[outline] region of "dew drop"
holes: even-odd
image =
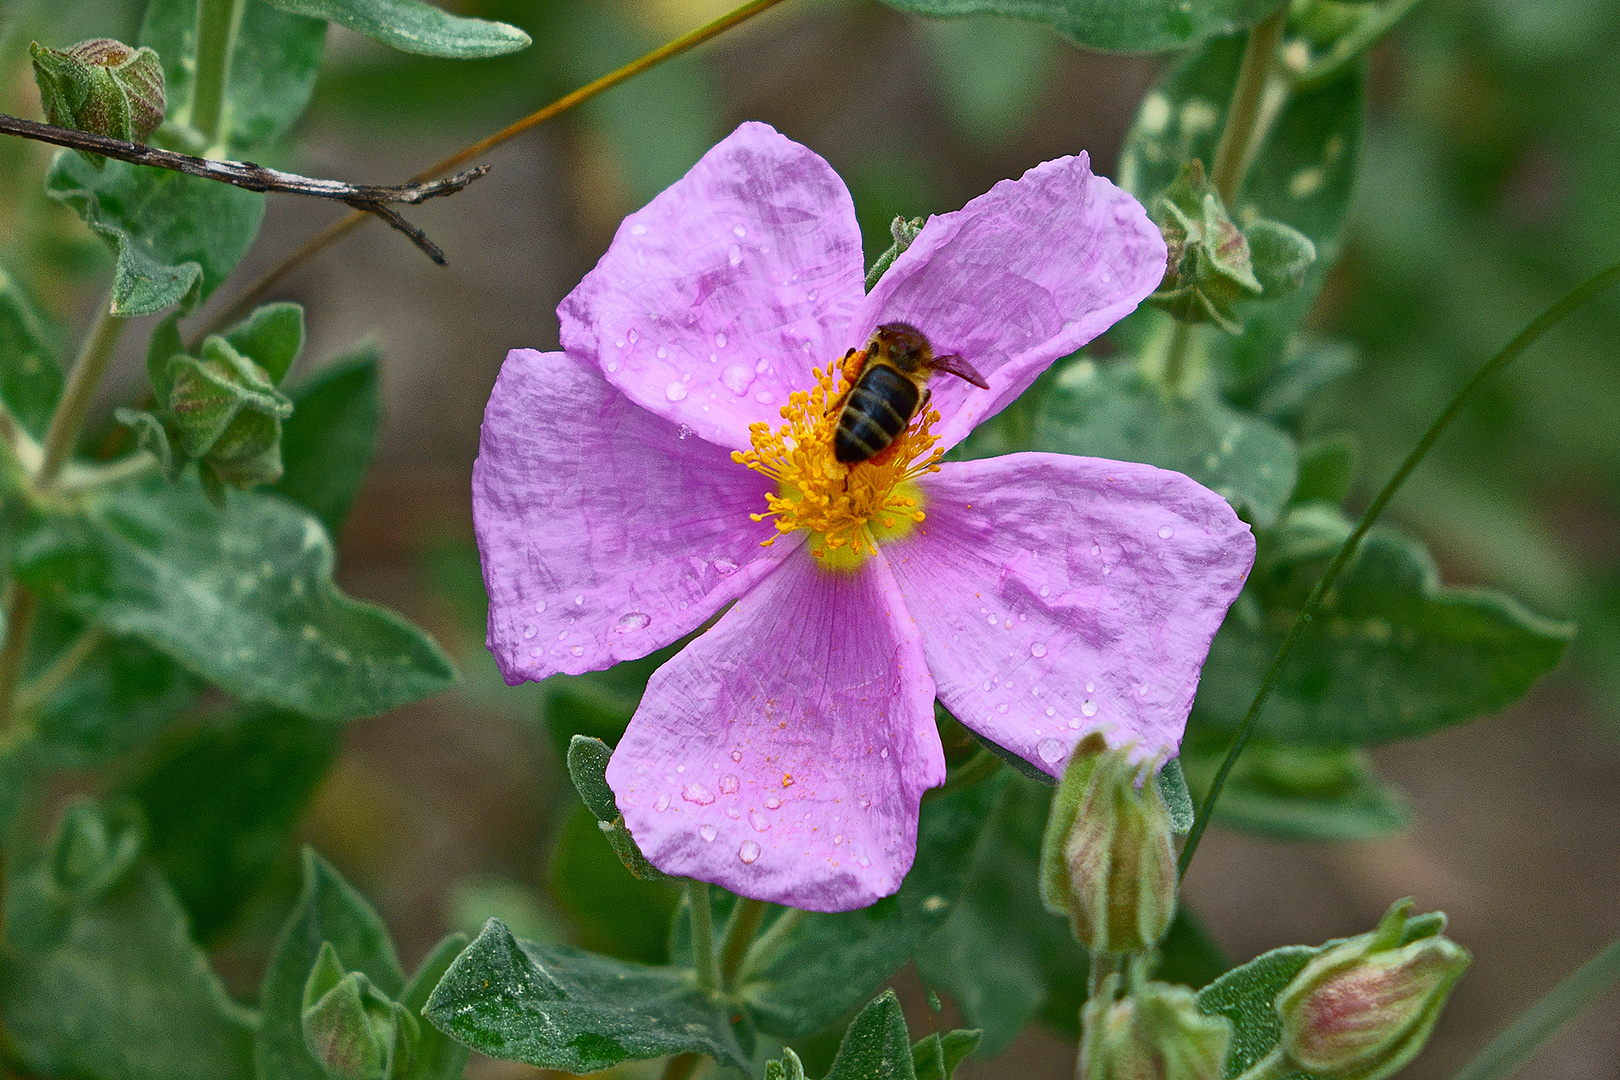
[[[544,651],[543,646],[533,646],[530,651],[530,655],[537,658],[543,655]]]
[[[679,764],[676,768],[676,772],[682,774],[686,771],[686,764]]]
[[[1040,658],[1046,656],[1048,651],[1047,646],[1041,642],[1036,642],[1031,644],[1030,649],[1031,655],[1036,658]]]
[[[1170,526],[1167,525],[1162,527],[1158,530],[1158,534],[1161,539],[1170,539],[1174,534],[1174,529]]]
[[[630,343],[633,344],[637,341],[639,336],[637,330],[632,329],[627,332],[627,338]]]
[[[1088,681],[1085,685],[1085,689],[1087,693],[1094,692],[1095,688],[1092,682]]]
[[[744,396],[754,379],[755,372],[746,363],[734,363],[727,366],[721,374],[720,380],[725,387],[739,397]]]
[[[737,792],[739,788],[739,782],[738,777],[733,774],[727,774],[722,776],[719,782],[719,789],[722,794],[733,794]]]
[[[1043,597],[1049,596],[1050,592],[1050,587],[1047,585],[1042,585],[1039,590],[1039,595]]]
[[[1007,703],[1002,703],[997,706],[997,712],[1003,714],[1007,713],[1009,711],[1009,707]]]
[[[807,294],[807,299],[812,302],[816,301],[819,296],[819,290],[815,289],[810,289]]]
[[[1081,710],[1082,714],[1087,717],[1091,717],[1096,715],[1098,711],[1098,705],[1091,699],[1087,699],[1082,703]]]
[[[647,234],[647,228],[645,224],[637,224],[633,225],[630,231],[632,235],[640,236]]]
[[[1091,554],[1094,556],[1101,556],[1101,550],[1100,545],[1094,544],[1091,549]]]
[[[529,624],[524,627],[523,635],[525,638],[532,639],[538,632],[538,628],[533,624]]]
[[[677,402],[686,398],[688,394],[687,388],[680,382],[670,382],[666,387],[665,394],[667,399],[672,402]]]
[[[843,844],[845,838],[843,833],[841,833],[834,836],[833,841],[835,846]]]
[[[713,566],[716,572],[722,576],[728,577],[737,572],[740,568],[738,564],[727,556],[714,560]]]
[[[574,603],[577,606],[583,606],[585,602],[584,594],[575,594]]]
[[[727,335],[723,332],[717,332],[714,337],[714,340],[717,348],[725,348],[728,343]]]
[[[868,858],[863,855],[856,860],[861,867],[866,868],[870,866],[870,862]]]
[[[666,811],[670,803],[670,799],[668,795],[664,794],[657,799],[654,805],[654,809],[659,812]]]
[[[558,632],[558,640],[564,640],[568,635],[569,631],[565,629]]]
[[[701,805],[708,805],[714,803],[716,796],[702,784],[692,784],[684,787],[682,791],[682,798],[686,801]]]
[[[762,357],[755,362],[755,372],[758,374],[764,374],[767,370],[769,366],[769,361]]]
[[[731,754],[731,759],[735,762],[740,762],[742,758],[742,752],[739,750],[734,750]]]
[[[730,246],[728,254],[728,261],[731,266],[736,267],[742,262],[742,250],[740,246],[734,244]]]
[[[626,348],[627,343],[624,338],[618,338],[615,342],[615,346],[620,349]]]
[[[1048,706],[1045,710],[1045,714],[1049,717],[1053,717],[1056,713],[1056,709],[1052,706]]]
[[[542,599],[536,603],[535,608],[536,613],[542,613],[546,610],[547,602]]]
[[[754,830],[762,833],[768,830],[769,826],[769,821],[762,814],[757,811],[751,811],[749,815],[749,821]]]
[[[747,235],[747,231],[744,225],[739,223],[733,227],[732,231],[735,236],[739,238],[743,238]]]
[[[1064,755],[1064,745],[1057,740],[1049,738],[1041,741],[1037,747],[1037,752],[1042,760],[1050,764],[1056,764]]]
[[[572,647],[570,651],[573,656],[578,657],[583,655],[584,649],[582,645],[576,645]]]
[[[1081,726],[1081,720],[1077,716],[1069,720],[1068,726],[1072,729],[1079,729]]]
[[[1112,281],[1112,273],[1106,270],[1104,270],[1100,273],[1099,278],[1102,283],[1107,284]]]
[[[744,840],[739,848],[738,853],[739,860],[745,864],[752,864],[759,858],[761,851],[760,845],[756,842],[751,840]]]
[[[992,626],[998,625],[998,617],[992,613],[987,616],[987,623]]]
[[[889,755],[889,751],[887,747],[885,747],[880,750],[880,758],[887,759]]]
[[[616,622],[613,628],[614,632],[622,635],[643,629],[651,623],[651,617],[645,613],[633,611],[625,614]]]
[[[858,803],[859,807],[864,810],[870,808],[871,804],[870,798],[863,796],[859,798]]]
[[[994,685],[992,680],[985,680],[981,687],[985,691],[991,691]]]
[[[767,405],[772,404],[776,401],[776,397],[772,391],[768,390],[760,390],[754,396],[754,400],[759,403]]]
[[[660,345],[657,349],[655,354],[659,359],[667,358],[668,354],[668,350],[666,346]]]
[[[713,842],[717,836],[717,829],[711,824],[704,824],[699,829],[699,834],[705,842]]]
[[[606,370],[610,372],[614,372],[618,370],[619,364],[615,361],[609,361],[606,365]]]
[[[694,430],[685,424],[681,424],[678,428],[677,433],[677,439],[683,441],[695,434]]]
[[[782,804],[780,800],[774,796],[766,799],[764,804],[767,809],[775,810],[780,808]]]
[[[733,820],[738,820],[740,817],[740,813],[735,807],[727,807],[726,812],[727,816]]]

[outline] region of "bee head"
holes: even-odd
[[[914,327],[908,324],[896,322],[879,326],[874,333],[873,342],[869,349],[877,352],[903,371],[913,373],[923,370],[932,358],[932,349],[926,337]]]

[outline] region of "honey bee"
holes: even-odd
[[[896,322],[878,326],[866,347],[859,372],[842,402],[842,409],[834,437],[834,456],[839,463],[851,465],[868,460],[889,447],[920,410],[925,409],[932,394],[925,385],[935,371],[944,371],[986,390],[989,384],[962,356],[951,354],[936,357],[925,334],[909,324]],[[851,350],[846,361],[856,354]]]

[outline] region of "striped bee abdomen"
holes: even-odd
[[[846,399],[834,437],[834,453],[837,461],[848,465],[865,461],[886,449],[907,426],[919,403],[921,392],[917,385],[900,372],[890,367],[875,364],[863,372]]]

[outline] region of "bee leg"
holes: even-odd
[[[924,387],[917,411],[917,415],[921,417],[926,417],[932,394],[931,388]]]

